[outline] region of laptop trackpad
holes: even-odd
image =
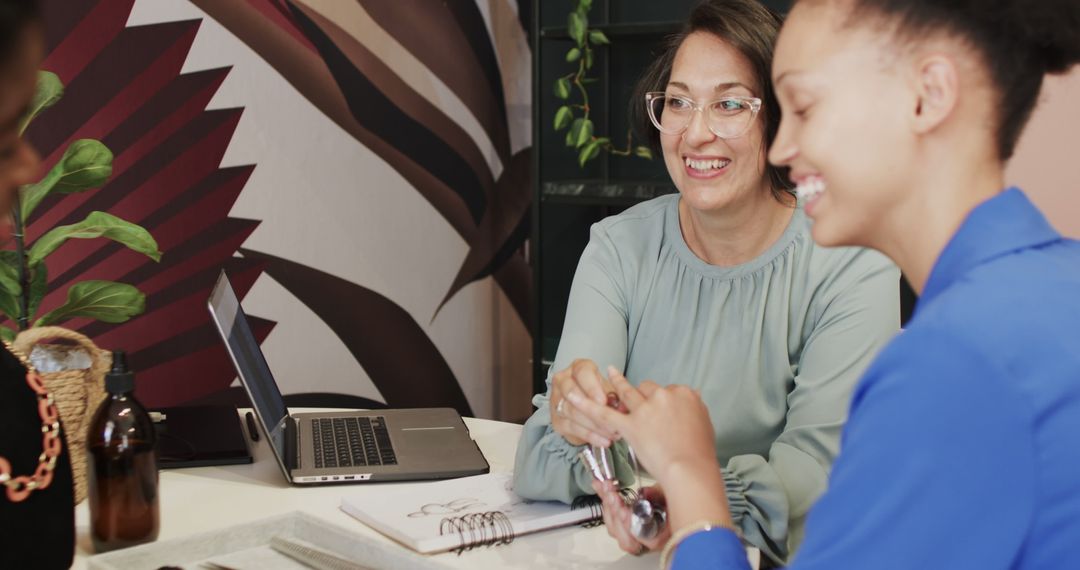
[[[472,442],[463,432],[462,428],[447,427],[407,428],[402,430],[398,433],[400,437],[399,456],[417,460],[431,460],[454,463],[470,455],[463,444],[467,444],[472,448]]]

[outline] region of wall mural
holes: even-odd
[[[105,210],[144,226],[154,235],[165,254],[157,264],[112,242],[101,240],[71,240],[47,260],[51,288],[41,304],[46,311],[63,303],[68,284],[85,279],[110,279],[134,284],[147,294],[147,313],[119,326],[78,319],[66,325],[90,336],[101,346],[130,350],[132,367],[140,372],[139,394],[152,405],[182,402],[226,389],[233,379],[228,358],[220,348],[220,341],[205,317],[205,300],[222,266],[233,275],[239,293],[247,293],[262,269],[260,261],[232,257],[259,222],[228,217],[229,211],[252,172],[253,166],[218,168],[243,109],[205,110],[208,102],[227,75],[228,67],[181,75],[180,70],[201,22],[194,20],[137,28],[124,27],[134,0],[52,0],[45,3],[48,54],[41,68],[55,72],[66,86],[65,95],[57,105],[32,123],[26,135],[50,167],[71,141],[81,138],[100,138],[114,153],[114,175],[102,189],[80,194],[52,197],[41,204],[26,229],[31,240],[53,226],[77,222],[94,210]],[[258,318],[253,325],[260,340],[269,333],[273,323]]]
[[[141,397],[151,405],[238,400],[232,368],[206,315],[205,300],[218,271],[225,267],[249,310],[259,338],[267,356],[292,404],[448,406],[470,415],[498,415],[498,384],[509,367],[497,365],[499,336],[527,334],[530,270],[522,251],[529,217],[528,47],[515,2],[400,0],[47,0],[49,55],[43,67],[57,73],[68,88],[62,102],[32,125],[28,135],[49,165],[71,139],[99,137],[116,155],[113,178],[103,189],[41,205],[28,231],[77,220],[93,209],[104,209],[144,226],[157,238],[164,254],[160,265],[103,242],[69,243],[49,259],[53,287],[42,307],[60,304],[67,282],[89,278],[124,280],[148,293],[148,313],[125,324],[71,323],[103,346],[130,349]],[[332,377],[341,369],[363,378],[355,382]],[[409,266],[429,273],[401,279]],[[529,385],[527,362],[517,381]],[[312,363],[295,362],[312,352]]]

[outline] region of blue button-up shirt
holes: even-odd
[[[791,569],[1019,569],[1080,568],[1080,243],[1060,237],[1020,190],[1012,188],[975,207],[937,260],[908,326],[880,354],[857,386],[828,490],[810,513],[805,541]],[[731,532],[720,530],[689,536],[676,550],[672,568],[746,568],[745,551]]]

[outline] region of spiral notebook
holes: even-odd
[[[415,483],[386,490],[378,488],[360,489],[343,497],[340,509],[383,534],[420,553],[432,553],[508,543],[516,536],[578,524],[596,524],[603,516],[595,496],[583,497],[572,505],[554,501],[531,501],[518,496],[512,492],[512,475],[507,473],[494,473],[430,483]]]

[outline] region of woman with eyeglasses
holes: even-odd
[[[772,71],[785,116],[769,155],[773,163],[790,167],[793,179],[808,192],[814,239],[825,245],[859,245],[877,248],[896,261],[921,297],[906,330],[886,346],[857,385],[829,488],[809,516],[805,541],[791,570],[875,569],[1030,570],[1080,567],[1080,242],[1059,235],[1020,189],[1006,187],[1004,168],[1037,101],[1045,74],[1062,73],[1080,63],[1080,4],[1073,0],[799,0],[781,32]],[[599,422],[619,431],[667,490],[672,569],[739,569],[748,567],[738,536],[738,497],[727,492],[710,455],[713,432],[706,403],[689,391],[643,383],[637,388],[616,377],[615,382],[628,416],[597,405],[578,391],[567,396]],[[626,510],[609,485],[600,486],[606,518]]]
[[[601,404],[611,389],[605,368],[612,364],[632,378],[683,384],[699,392],[712,413],[715,451],[734,519],[745,537],[773,562],[782,563],[799,541],[804,514],[825,486],[854,382],[876,352],[899,329],[899,271],[880,254],[862,249],[823,249],[812,242],[808,220],[780,170],[766,163],[766,146],[775,136],[780,116],[769,78],[773,44],[781,20],[754,0],[711,0],[696,7],[685,26],[641,79],[635,99],[639,119],[660,151],[678,194],[655,198],[595,224],[574,276],[563,332],[546,393],[534,397],[538,409],[525,425],[516,457],[514,490],[526,498],[568,501],[593,492],[589,470],[578,459],[579,446],[594,438],[607,443],[618,439],[613,431],[588,419],[564,395],[577,389]],[[609,527],[624,550],[637,554],[664,544],[666,534],[645,542],[634,539],[625,520]],[[615,446],[616,471],[625,484],[632,479],[622,446]]]

